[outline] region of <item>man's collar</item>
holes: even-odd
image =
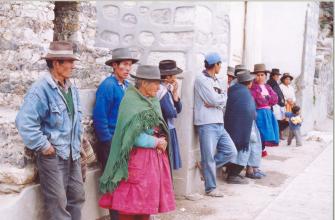
[[[211,78],[216,81],[217,79],[215,75],[213,76],[209,75],[207,71],[205,70],[203,70],[203,74],[207,77]]]
[[[125,85],[123,86],[128,86],[129,83],[127,79],[124,80],[124,83],[120,82],[116,77],[114,73],[112,73],[112,78],[114,78],[118,84],[118,85],[122,86]]]
[[[65,82],[64,86],[58,81],[60,80],[55,79],[52,74],[52,73],[49,72],[49,73],[45,75],[45,77],[47,81],[52,87],[54,89],[58,87],[60,87],[64,90],[66,91],[70,88],[72,84],[70,80],[68,79],[65,80]]]

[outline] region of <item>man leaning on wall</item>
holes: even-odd
[[[224,128],[223,120],[224,116],[223,110],[225,107],[227,98],[225,92],[224,83],[215,76],[220,72],[221,66],[221,58],[218,53],[208,53],[205,58],[205,70],[195,79],[194,102],[194,125],[196,125],[199,135],[201,155],[201,165],[205,182],[205,189],[206,195],[214,197],[223,197],[223,193],[217,189],[216,182],[216,169],[225,165],[232,161],[232,159],[236,157],[237,151],[233,142],[226,130]]]
[[[73,45],[68,42],[55,41],[50,43],[49,51],[45,58],[49,71],[43,78],[34,83],[26,95],[23,103],[16,117],[16,126],[26,146],[36,153],[36,157],[41,189],[44,201],[45,209],[47,217],[44,219],[55,220],[81,220],[81,209],[85,199],[80,162],[80,143],[82,130],[81,121],[81,108],[77,88],[70,81],[75,60],[79,60],[73,54]]]

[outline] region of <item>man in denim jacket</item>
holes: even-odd
[[[16,125],[26,147],[36,152],[41,189],[43,195],[46,214],[45,219],[54,220],[81,220],[81,208],[85,200],[80,163],[80,139],[82,131],[81,122],[81,111],[78,92],[75,86],[69,81],[74,65],[74,61],[78,60],[73,54],[73,47],[70,42],[50,42],[49,54],[45,57],[49,71],[43,78],[34,83],[26,95],[24,101],[16,118]]]

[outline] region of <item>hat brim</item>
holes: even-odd
[[[250,74],[256,74],[260,72],[264,72],[266,74],[271,72],[267,70],[261,70],[259,71],[250,72]]]
[[[172,70],[160,70],[160,75],[163,76],[175,75],[180,74],[184,71],[183,70],[177,67],[176,69]]]
[[[235,74],[233,73],[234,74],[228,73],[227,72],[227,76],[232,76],[230,77],[236,78]]]
[[[50,60],[74,60],[79,61],[79,58],[74,55],[54,55],[48,54],[44,57],[41,57],[41,59]]]
[[[238,81],[238,83],[247,82],[252,81],[256,78],[255,77],[251,75],[250,77],[242,80],[243,81]]]
[[[159,82],[163,81],[165,80],[163,80],[159,78],[159,79],[148,78],[140,77],[135,76],[137,75],[130,74],[130,75],[132,78],[145,80],[152,81],[161,81]]]
[[[131,60],[133,65],[135,62],[136,64],[139,60],[137,59],[126,57],[122,58],[112,59],[106,61],[105,64],[109,66],[112,66],[113,61],[114,62],[126,60]]]

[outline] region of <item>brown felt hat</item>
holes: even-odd
[[[252,74],[256,74],[260,72],[264,72],[266,74],[271,72],[267,70],[265,64],[255,64],[254,67],[254,72],[253,70]]]
[[[271,71],[270,75],[272,76],[275,75],[281,75],[280,70],[277,68],[273,68]]]
[[[292,76],[288,73],[284,73],[282,77],[281,76],[280,81],[283,82],[286,78],[290,78],[292,82],[293,78],[293,76]]]
[[[69,42],[63,41],[54,41],[50,43],[49,50],[46,56],[44,57],[42,57],[42,59],[51,60],[80,60],[74,55],[73,50],[73,44]]]
[[[159,62],[159,67],[161,76],[164,76],[175,75],[179,74],[183,72],[183,70],[177,67],[176,62],[177,61],[171,60],[163,60]]]

